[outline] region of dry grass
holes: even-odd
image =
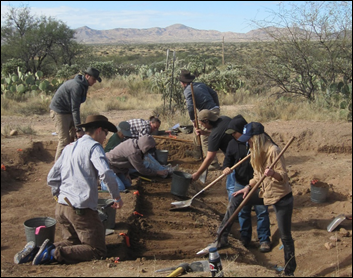
[[[85,119],[88,114],[99,114],[113,110],[121,110],[144,109],[153,110],[155,115],[159,115],[163,124],[160,129],[168,129],[176,123],[183,125],[190,125],[188,113],[169,109],[169,102],[164,108],[163,103],[162,95],[155,94],[151,93],[148,82],[133,75],[128,77],[113,79],[105,79],[102,83],[98,83],[89,89],[87,100],[81,106],[81,118]],[[341,121],[346,119],[348,110],[334,109],[327,109],[323,100],[319,99],[311,103],[305,100],[297,98],[286,98],[275,95],[270,90],[267,94],[259,95],[252,95],[247,91],[241,89],[233,94],[220,94],[221,107],[239,105],[240,109],[236,114],[241,114],[249,121],[255,121],[264,122],[276,120],[313,120],[317,121],[326,120]],[[49,113],[50,96],[40,95],[24,95],[19,98],[14,97],[10,98],[2,95],[1,106],[1,115],[23,115],[27,116],[35,114],[44,114]],[[227,109],[222,109],[222,114],[232,117],[236,116],[232,114],[227,115]]]

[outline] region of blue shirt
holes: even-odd
[[[67,206],[67,204],[63,197],[67,197],[71,203],[76,208],[89,208],[93,210],[97,210],[98,200],[98,178],[104,181],[108,188],[112,198],[116,199],[120,198],[119,191],[114,172],[110,168],[109,164],[102,146],[90,136],[86,134],[78,140],[66,146],[58,159],[50,171],[47,178],[47,183],[52,189],[52,195],[58,197],[58,202]]]

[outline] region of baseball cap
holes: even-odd
[[[229,123],[227,128],[225,132],[227,134],[232,134],[236,132],[242,133],[243,131],[244,126],[248,123],[247,122],[243,117],[243,116],[239,114],[240,115],[235,116]]]
[[[117,127],[117,130],[121,132],[122,132],[122,134],[126,137],[132,137],[132,135],[130,129],[130,124],[128,122],[124,121],[122,121],[122,123],[121,121]]]
[[[238,138],[238,141],[242,142],[246,142],[254,135],[256,135],[264,133],[264,127],[261,123],[257,122],[252,122],[244,126],[243,133],[243,135]]]
[[[218,116],[215,114],[210,110],[204,109],[203,111],[202,109],[198,115],[198,120],[203,121],[203,120],[216,121],[218,120]]]

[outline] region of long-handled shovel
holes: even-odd
[[[220,239],[223,232],[228,225],[233,222],[234,218],[237,216],[240,211],[248,201],[251,197],[256,191],[257,189],[266,177],[266,176],[264,173],[261,178],[251,190],[240,204],[221,230],[219,234],[218,233],[217,241],[219,242]],[[295,138],[296,137],[292,137],[287,144],[280,153],[275,160],[269,167],[271,169],[273,168],[278,161],[289,146],[293,141]]]
[[[196,128],[199,129],[199,125],[197,115],[197,113],[195,99],[193,87],[193,85],[194,84],[190,83],[191,90],[193,102],[194,113]],[[199,180],[203,183],[205,183],[207,178],[208,169],[207,169],[200,175]],[[201,138],[200,136],[202,135],[198,135],[197,137],[198,143],[199,144],[201,153],[202,161],[204,161],[203,151],[202,149]]]
[[[188,207],[190,206],[194,198],[201,194],[203,192],[208,189],[225,176],[227,175],[223,174],[222,175],[215,179],[215,180],[205,187],[191,198],[191,199],[183,201],[172,202],[171,205],[175,206],[169,210],[174,210]],[[233,166],[231,168],[232,171],[250,157],[250,154],[249,154]]]

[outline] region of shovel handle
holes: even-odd
[[[231,216],[223,227],[219,234],[218,235],[217,240],[219,241],[223,232],[227,226],[231,223],[240,211],[245,205],[263,181],[266,177],[266,176],[264,173],[261,178],[256,184],[250,191]],[[280,153],[274,161],[269,167],[271,169],[273,168],[278,161],[289,146],[293,141],[295,138],[296,137],[292,137]]]
[[[223,174],[217,178],[208,185],[202,189],[199,193],[194,196],[195,197],[202,193],[203,192],[208,189],[220,180],[225,176],[227,175]],[[230,168],[232,171],[246,160],[252,155],[250,154],[249,154],[241,160]]]
[[[199,125],[198,121],[196,105],[195,100],[194,91],[192,81],[190,84],[192,96],[194,112],[195,122],[196,128],[199,129]],[[200,146],[201,151],[202,161],[204,160],[202,148],[201,142],[201,138],[199,134],[197,137],[198,141],[198,143]]]
[[[73,205],[71,203],[67,197],[64,197],[64,199],[69,206],[74,209]]]

